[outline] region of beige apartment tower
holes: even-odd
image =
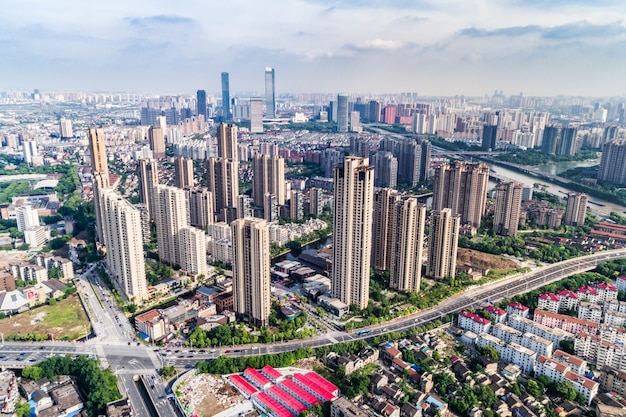
[[[196,276],[203,275],[206,277],[208,268],[207,263],[207,243],[205,231],[189,226],[182,227],[178,234],[178,242],[180,247],[179,251],[180,255],[180,266],[182,271],[191,276]]]
[[[138,180],[138,194],[140,203],[145,204],[147,208],[151,221],[155,220],[154,214],[155,212],[154,203],[155,187],[159,184],[158,173],[158,165],[156,159],[140,159],[138,162],[137,172]]]
[[[233,284],[234,310],[238,315],[250,318],[251,322],[260,327],[268,325],[271,305],[270,298],[270,251],[269,228],[268,223],[262,219],[248,217],[244,219],[238,219],[231,223],[233,258]]]
[[[192,188],[186,187],[185,190],[189,205],[190,213],[190,224],[195,227],[203,229],[207,229],[209,225],[214,224],[214,216],[213,197],[206,187],[202,187]]]
[[[179,188],[192,187],[194,186],[193,164],[193,160],[191,159],[180,156],[176,156],[174,163],[174,174],[175,186]]]
[[[433,211],[431,217],[431,222],[429,238],[429,246],[427,276],[437,279],[442,279],[449,276],[454,278],[456,270],[456,262],[460,224],[460,215],[453,215],[451,208],[445,208],[439,211]]]
[[[496,194],[495,211],[493,225],[495,233],[504,236],[517,236],[521,209],[523,185],[517,182],[510,181],[498,184],[496,188]]]
[[[477,163],[462,161],[456,161],[449,164],[445,164],[439,167],[435,172],[432,209],[436,212],[446,208],[450,208],[453,214],[461,215],[460,221],[462,225],[469,225],[476,230],[480,225],[485,209],[489,176],[489,166],[481,162]]]
[[[104,227],[102,221],[103,215],[100,200],[100,193],[104,190],[110,187],[104,132],[103,128],[90,128],[88,132],[89,144],[91,158],[94,208],[96,217],[96,237],[101,244],[106,244],[105,237],[103,231]]]
[[[390,232],[391,228],[392,209],[397,201],[401,200],[398,192],[390,188],[381,188],[375,190],[373,198],[373,229],[372,234],[373,238],[372,249],[372,265],[375,270],[380,271],[386,271],[390,269],[391,263],[391,252],[392,240]]]
[[[253,169],[253,193],[254,205],[262,207],[263,205],[264,194],[269,193],[275,195],[279,205],[285,205],[285,186],[284,159],[277,156],[270,156],[262,154],[258,154],[254,156]]]
[[[118,285],[127,300],[135,302],[147,299],[148,295],[145,271],[145,261],[143,249],[142,223],[139,211],[118,193],[111,189],[104,189],[100,195],[102,207],[105,240],[107,244],[106,254],[108,267],[112,277]]]
[[[341,165],[336,166],[334,170],[334,205],[333,228],[334,237],[333,252],[333,264],[331,280],[333,296],[348,305],[355,305],[360,309],[367,308],[369,297],[369,282],[372,234],[373,199],[374,191],[374,168],[368,165],[368,158],[347,156]]]
[[[182,266],[182,252],[178,236],[180,230],[189,225],[189,208],[186,196],[184,190],[175,187],[159,184],[155,189],[155,218],[158,248],[158,253],[160,261],[167,264]]]
[[[235,219],[237,215],[237,210],[239,190],[239,183],[237,145],[237,126],[232,124],[221,123],[217,131],[218,157],[209,158],[207,168],[207,186],[214,199],[214,207],[218,220],[229,222]]]
[[[166,155],[165,140],[165,133],[163,128],[158,126],[151,126],[148,131],[149,141],[150,147],[153,153],[153,157],[156,159],[164,159]]]
[[[391,217],[391,225],[389,235],[391,243],[390,264],[390,287],[402,292],[419,292],[420,288],[426,213],[426,206],[418,203],[417,198],[407,198],[395,203],[392,208]]]
[[[572,226],[583,226],[585,221],[588,203],[588,196],[585,194],[577,193],[568,193],[567,204],[565,214],[565,224]]]

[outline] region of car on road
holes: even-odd
[[[216,349],[212,349],[211,348],[210,353],[215,353],[216,351]]]
[[[224,353],[226,354],[231,353],[231,350],[226,350]]]

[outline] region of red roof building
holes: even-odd
[[[315,396],[306,390],[289,379],[283,379],[280,384],[283,389],[291,394],[300,401],[310,407],[311,407],[322,402]]]
[[[282,377],[283,379],[283,374],[272,367],[268,365],[262,368],[261,371],[265,376],[275,383],[277,383]]]
[[[323,389],[336,396],[339,396],[339,388],[321,376],[314,372],[310,372],[304,375],[318,385]]]
[[[295,374],[293,377],[293,381],[309,392],[311,393],[324,402],[334,400],[336,397],[330,393],[323,389],[318,385],[312,381],[301,374]]]
[[[260,391],[253,386],[245,380],[239,375],[231,375],[228,379],[242,394],[248,398]]]
[[[280,386],[274,385],[268,391],[269,395],[278,401],[290,411],[297,415],[304,411],[306,411],[308,408],[290,394],[284,391]]]
[[[284,407],[277,401],[264,392],[260,392],[259,394],[254,397],[254,401],[259,408],[270,413],[275,417],[294,417],[294,414],[289,411]]]
[[[246,368],[243,373],[244,377],[248,380],[258,388],[262,390],[266,389],[271,385],[271,381],[263,375],[257,370],[253,368]]]

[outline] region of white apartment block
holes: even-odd
[[[524,318],[528,318],[529,312],[529,308],[517,302],[511,302],[507,307],[507,313],[509,317],[513,315],[515,315],[520,316]]]
[[[600,325],[599,331],[600,339],[607,340],[612,343],[619,342],[626,344],[626,328],[622,327],[618,327],[607,324]]]
[[[618,289],[615,285],[611,283],[602,282],[597,285],[597,291],[601,301],[604,302],[611,300],[616,300],[618,296]]]
[[[600,324],[602,317],[602,308],[600,305],[582,301],[578,307],[577,314],[577,318],[588,321],[592,321]]]
[[[616,284],[615,284],[618,291],[626,291],[626,275],[622,276],[618,276],[616,279]]]
[[[544,355],[550,357],[552,356],[554,347],[554,343],[540,336],[528,332],[523,334],[519,344],[529,349],[535,351],[539,355]]]
[[[47,227],[43,226],[34,226],[24,230],[24,242],[32,248],[37,248],[42,246],[49,240],[49,235]]]
[[[579,374],[583,375],[588,371],[587,361],[574,355],[568,353],[561,350],[556,350],[551,358],[554,360],[570,367],[571,370]]]
[[[598,303],[602,301],[599,296],[597,289],[591,286],[581,286],[577,292],[578,297],[581,301],[585,300],[592,303]]]
[[[189,226],[182,228],[178,234],[178,239],[180,247],[180,266],[183,271],[192,276],[207,275],[208,268],[207,261],[207,243],[205,234],[203,230]]]
[[[485,308],[485,309],[490,316],[494,319],[496,323],[505,323],[507,314],[504,310],[491,305]]]
[[[557,292],[560,301],[559,311],[567,311],[577,307],[579,302],[579,299],[577,293],[569,290],[561,290]]]
[[[469,330],[477,334],[482,333],[480,332],[488,333],[492,323],[488,320],[476,314],[465,311],[461,311],[458,316],[458,327],[464,329]]]
[[[554,313],[558,313],[560,305],[560,299],[558,295],[547,293],[538,295],[538,309],[541,310],[549,311]]]
[[[494,336],[483,332],[479,334],[475,344],[482,347],[490,346],[500,353],[500,357],[501,361],[517,365],[524,373],[528,374],[534,370],[537,353],[514,342],[508,343]]]
[[[16,278],[26,281],[36,281],[38,285],[43,282],[48,280],[48,272],[46,268],[42,266],[32,264],[22,263],[18,263],[16,264],[10,264],[9,268],[12,275]]]
[[[624,326],[626,323],[626,313],[621,312],[617,311],[607,311],[605,314],[604,318],[604,322],[606,325],[613,326]]]
[[[558,328],[553,329],[541,324],[534,322],[530,319],[519,316],[509,316],[508,322],[509,326],[526,333],[526,332],[534,334],[554,343],[553,344],[558,346],[561,340],[574,340],[575,338],[574,334]]]
[[[604,312],[609,311],[616,311],[624,313],[626,313],[626,301],[619,301],[615,299],[613,300],[606,301],[603,305]]]
[[[511,327],[501,323],[496,323],[493,327],[491,331],[492,335],[507,342],[513,341],[519,343],[523,335],[523,332]]]
[[[571,370],[569,366],[551,359],[542,355],[537,358],[535,373],[537,375],[544,375],[556,382],[562,382],[564,381],[572,383],[577,392],[581,394],[585,399],[588,406],[590,404],[592,399],[597,395],[599,387],[598,383],[579,374]]]
[[[226,238],[218,240],[214,240],[209,238],[207,245],[207,251],[209,258],[213,261],[221,262],[227,264],[231,264],[233,255],[232,242],[230,238]]]
[[[610,344],[612,342],[604,341],[598,336],[594,335],[583,332],[577,334],[574,340],[574,346],[575,352],[577,356],[585,359],[590,363],[596,363],[597,361],[598,348],[601,343]]]

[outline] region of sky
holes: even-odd
[[[265,66],[276,68],[276,93],[385,93],[416,92],[421,95],[485,95],[501,89],[505,94],[589,96],[626,96],[626,1],[622,0],[192,0],[3,0],[0,16],[0,90],[61,90],[157,92],[161,93],[194,92],[198,89],[219,93],[221,71],[230,72],[231,91],[263,92]]]

